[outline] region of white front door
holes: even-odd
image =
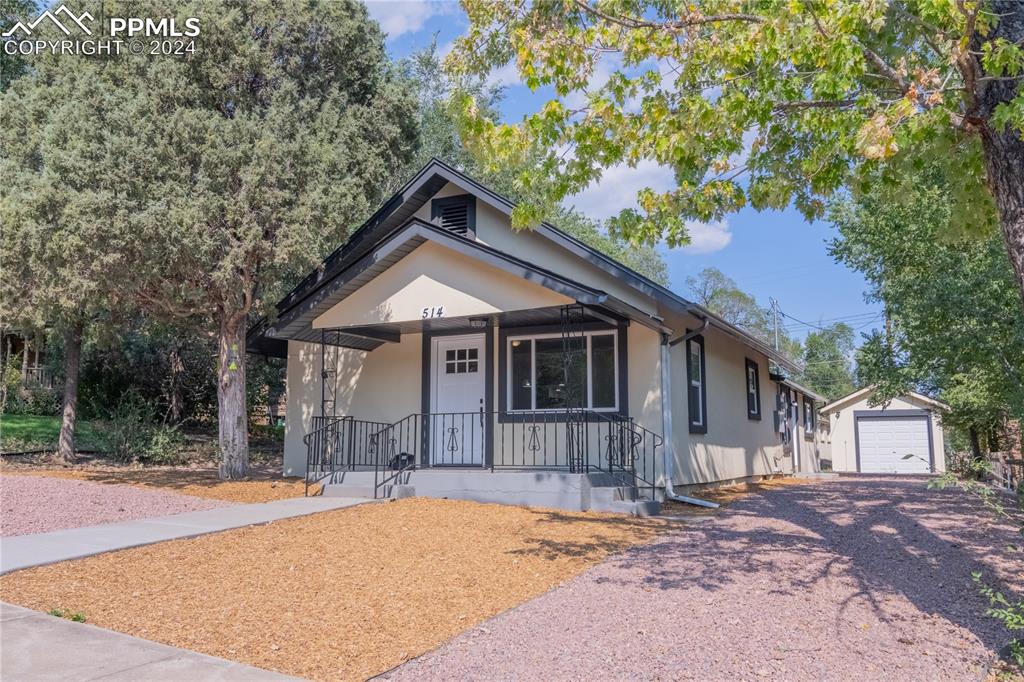
[[[485,334],[435,337],[432,342],[431,414],[426,417],[431,447],[431,464],[436,465],[450,465],[481,466],[484,460],[485,427],[486,419],[484,413],[486,384],[485,369]]]

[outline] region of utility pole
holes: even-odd
[[[774,326],[774,346],[776,351],[779,351],[779,336],[778,317],[779,309],[777,301],[772,297],[769,298],[773,314]]]

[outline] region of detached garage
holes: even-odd
[[[839,472],[888,474],[931,474],[945,471],[944,440],[940,416],[948,408],[942,403],[915,392],[893,399],[886,407],[868,405],[874,387],[868,387],[857,391],[824,406],[821,410],[822,419],[829,419],[831,430],[832,471]]]

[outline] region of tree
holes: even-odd
[[[71,133],[48,140],[55,151],[68,146],[67,159],[55,153],[40,163],[34,149],[14,149],[15,160],[25,168],[24,184],[4,196],[21,207],[20,195],[36,198],[30,209],[44,216],[35,222],[52,231],[21,247],[33,255],[64,249],[80,266],[69,274],[96,273],[120,288],[118,293],[152,316],[217,338],[218,416],[223,478],[245,477],[248,468],[245,334],[248,320],[279,298],[286,283],[308,270],[374,208],[394,168],[404,165],[416,145],[413,102],[391,74],[381,34],[361,3],[301,0],[282,3],[233,1],[229,2],[155,3],[147,7],[157,16],[174,17],[178,26],[194,15],[203,21],[194,52],[183,57],[121,54],[102,57],[57,56],[38,62],[4,94],[4,113],[15,122],[4,150],[20,145],[15,131],[64,129],[61,114],[80,129],[94,158],[82,156]],[[67,280],[46,316],[78,330],[79,301],[93,280]],[[106,15],[133,16],[134,3],[107,2]],[[90,243],[94,235],[126,235],[124,242],[108,249],[104,242]],[[54,106],[22,107],[33,97]],[[47,198],[68,195],[68,208]],[[130,263],[127,273],[106,266]],[[31,284],[46,293],[45,279]],[[32,218],[27,208],[14,219]]]
[[[396,167],[404,166],[416,145],[414,102],[395,79],[385,53],[383,35],[356,0],[326,3],[306,0],[278,3],[233,0],[223,3],[202,2],[168,9],[174,17],[202,16],[202,32],[195,53],[183,59],[126,58],[132,72],[122,86],[152,104],[151,113],[135,126],[141,148],[149,150],[155,163],[145,168],[145,208],[136,215],[142,249],[137,256],[146,268],[135,279],[136,294],[152,315],[203,325],[218,341],[218,415],[222,478],[241,478],[248,474],[245,335],[249,319],[284,294],[283,285],[309,269],[346,237],[348,230],[375,207]]]
[[[37,3],[33,0],[0,0],[0,25],[5,31],[19,20],[34,13],[37,8]],[[0,50],[0,93],[6,91],[11,82],[25,73],[27,66],[27,60],[20,54],[8,54],[6,50]]]
[[[809,333],[804,341],[803,368],[800,382],[831,400],[850,394],[856,388],[851,361],[855,346],[854,330],[847,324],[839,322]]]
[[[133,204],[130,195],[136,181],[124,162],[133,152],[129,131],[139,111],[132,99],[114,88],[108,61],[40,56],[0,97],[0,215],[4,227],[0,241],[0,268],[4,272],[0,289],[0,316],[26,330],[50,327],[61,336],[65,361],[62,418],[57,457],[67,464],[75,458],[75,427],[78,410],[78,380],[82,346],[85,336],[115,325],[131,306],[121,287],[131,269],[132,233],[129,217]]]
[[[911,194],[896,203],[882,184],[875,184],[870,192],[849,197],[832,206],[830,216],[842,235],[829,247],[838,261],[863,272],[870,285],[869,297],[884,304],[888,317],[887,331],[869,336],[858,353],[858,373],[862,382],[879,385],[872,399],[884,402],[911,389],[938,396],[952,407],[943,423],[972,433],[976,454],[980,449],[980,437],[1009,416],[1024,417],[1024,314],[1017,302],[1012,273],[999,234],[994,228],[982,238],[951,237],[940,227],[949,221],[953,203],[942,170],[926,169],[913,175]]]
[[[451,108],[450,100],[458,85],[443,68],[435,41],[428,47],[411,55],[400,63],[399,70],[415,94],[418,103],[417,114],[421,143],[412,161],[395,179],[395,187],[416,172],[433,157],[444,160],[517,202],[524,200],[528,191],[518,183],[519,170],[511,165],[494,168],[482,165],[466,148],[460,135],[457,117]],[[659,283],[668,284],[667,265],[657,249],[647,245],[636,246],[608,232],[600,222],[591,219],[573,208],[559,205],[551,211],[550,220],[563,231]],[[499,87],[488,86],[484,78],[463,79],[461,85],[462,91],[470,93],[477,103],[479,115],[496,121],[503,90]],[[527,158],[522,163],[529,164],[534,162]]]
[[[449,66],[458,74],[480,74],[514,61],[527,86],[551,88],[555,97],[519,124],[499,124],[479,115],[472,96],[459,96],[465,139],[494,167],[539,154],[542,162],[523,170],[519,181],[532,192],[513,217],[518,226],[534,225],[563,199],[599,179],[604,168],[652,161],[673,171],[676,186],[666,191],[646,188],[639,193],[639,210],[623,210],[611,226],[634,242],[686,244],[685,219],[711,220],[749,205],[759,210],[793,205],[809,218],[819,218],[836,190],[871,180],[894,185],[924,161],[943,165],[952,199],[948,225],[983,235],[996,215],[1024,303],[1024,57],[1024,4],[1018,0],[812,0],[770,1],[564,0],[560,2],[510,3],[462,0],[470,21],[469,31],[457,41]]]
[[[736,282],[716,268],[707,266],[695,276],[688,277],[685,282],[695,301],[720,316],[726,321],[741,327],[769,345],[775,345],[776,331],[768,310],[761,307],[753,296],[739,288]],[[789,336],[781,326],[778,330],[778,350],[789,358],[800,358],[803,352],[799,341]]]

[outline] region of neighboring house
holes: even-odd
[[[604,508],[638,512],[637,494],[660,499],[667,486],[688,491],[710,484],[750,480],[803,468],[804,399],[810,401],[811,434],[814,426],[813,392],[795,386],[769,370],[795,371],[791,362],[761,341],[546,223],[525,232],[511,228],[512,203],[443,163],[433,159],[278,305],[276,316],[249,331],[248,350],[288,358],[284,473],[330,484],[324,494],[429,495],[585,509]],[[791,401],[783,415],[774,415],[781,384]]]
[[[914,391],[894,399],[886,405],[872,406],[868,404],[875,387],[866,387],[825,405],[820,414],[831,422],[831,441],[832,469],[838,472],[917,474],[941,473],[945,471],[945,442],[941,421],[942,413],[950,408],[944,404]]]

